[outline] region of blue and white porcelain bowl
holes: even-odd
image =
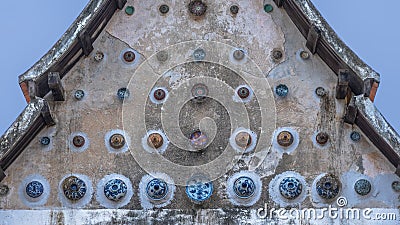
[[[42,183],[38,181],[30,181],[26,186],[25,190],[27,195],[32,198],[37,198],[41,196],[42,195],[44,191],[44,187]]]
[[[123,181],[120,179],[110,179],[104,186],[104,194],[107,198],[108,199],[112,201],[119,201],[123,198],[124,198],[127,192],[127,186],[124,181]]]
[[[156,179],[153,179],[147,184],[146,189],[146,193],[149,198],[153,200],[160,200],[164,198],[168,193],[168,185],[164,180],[155,178]]]
[[[233,188],[235,194],[240,198],[249,198],[254,195],[256,187],[254,182],[250,177],[244,176],[240,176],[242,177],[239,177],[234,181]]]
[[[194,183],[189,183],[187,187],[186,185],[186,193],[188,197],[192,200],[196,202],[202,202],[210,198],[212,194],[213,190],[213,186],[212,182],[206,182],[198,181]]]
[[[69,177],[68,177],[63,181],[62,186],[63,191],[66,198],[72,201],[76,201],[82,199],[85,195],[87,191],[87,188],[85,182],[79,178],[75,176],[71,176]]]
[[[341,183],[340,181],[335,175],[331,174],[326,174],[326,175],[319,179],[316,184],[316,189],[319,196],[325,199],[329,200],[335,198],[339,193],[341,187]]]
[[[281,195],[285,198],[290,200],[295,199],[302,193],[303,186],[301,182],[297,178],[293,177],[286,177],[284,178],[283,178],[279,185],[279,190]]]

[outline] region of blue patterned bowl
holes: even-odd
[[[126,195],[127,191],[127,186],[124,181],[123,181],[119,179],[111,179],[105,184],[104,189],[104,194],[107,198],[108,199],[114,201],[120,201]]]
[[[316,189],[319,196],[325,199],[332,199],[336,197],[339,193],[341,185],[341,183],[340,181],[335,175],[331,174],[327,174],[318,180],[316,184]]]
[[[155,178],[156,179],[153,179],[147,184],[146,189],[146,193],[149,198],[155,200],[160,200],[164,198],[168,193],[168,186],[166,182],[164,180]]]
[[[250,178],[246,176],[241,176],[234,181],[233,188],[235,194],[240,198],[249,198],[254,195],[256,187],[254,181]]]
[[[199,181],[197,182],[186,186],[186,193],[189,198],[196,202],[201,202],[211,197],[213,190],[213,186],[212,182],[203,182]]]
[[[279,189],[279,190],[281,194],[284,198],[292,200],[293,199],[297,198],[302,192],[303,186],[301,182],[297,178],[293,177],[286,177],[280,182]]]
[[[26,193],[29,197],[33,198],[37,198],[41,196],[43,194],[44,190],[43,184],[38,181],[32,181],[26,185]]]
[[[87,189],[86,185],[84,181],[75,176],[70,176],[65,179],[62,184],[62,188],[65,196],[66,196],[66,198],[72,201],[76,201],[81,199],[82,198],[83,198],[86,193]]]

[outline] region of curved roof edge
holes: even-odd
[[[313,25],[317,27],[321,33],[322,37],[326,40],[331,48],[334,49],[338,56],[363,80],[370,78],[375,79],[378,83],[380,80],[380,75],[375,71],[361,59],[340,39],[336,33],[332,28],[326,21],[310,0],[294,0],[298,5],[303,13],[311,23]]]
[[[60,79],[69,71],[83,55],[89,55],[93,49],[92,44],[97,38],[117,9],[122,9],[128,0],[90,0],[82,12],[68,29],[46,54],[28,70],[23,74],[19,76],[19,83],[28,104],[18,117],[0,138],[0,182],[5,176],[5,170],[10,166],[42,129],[55,124],[50,111],[47,101],[43,98],[50,90],[48,78],[54,71]]]
[[[355,123],[367,136],[371,141],[385,156],[396,168],[400,168],[400,136],[388,122],[372,102],[370,98],[365,96],[366,93],[354,97],[355,105],[357,109],[357,114]],[[294,0],[300,7],[303,13],[313,25],[314,25],[321,31],[321,35],[328,43],[331,48],[334,49],[338,56],[364,81],[373,78],[376,82],[380,82],[380,75],[358,57],[338,36],[322,16],[310,0]]]
[[[345,70],[349,71],[349,86],[355,95],[365,94],[367,96],[374,96],[376,89],[371,88],[375,82],[377,85],[380,81],[380,75],[365,63],[342,41],[322,16],[310,0],[274,0],[277,6],[283,8],[302,34],[306,39],[306,45],[313,54],[318,54],[323,61],[338,75],[340,70]]]
[[[83,55],[88,56],[93,49],[92,45],[113,15],[116,10],[123,8],[127,0],[91,0],[73,23],[68,29],[47,53],[26,72],[19,76],[19,83],[27,102],[30,102],[31,98],[38,97],[44,97],[50,90],[48,83],[48,73],[53,72],[59,73],[61,79],[70,70]]]
[[[109,0],[91,0],[86,6],[81,13],[68,29],[54,45],[44,56],[29,69],[26,72],[19,76],[19,83],[23,82],[27,80],[34,80],[36,79],[50,69],[50,67],[60,61],[68,52],[78,37],[79,33],[83,31],[86,26],[96,15],[103,4]]]
[[[384,117],[369,98],[362,95],[358,96],[355,96],[353,100],[355,106],[357,110],[357,115],[355,120],[355,124],[360,128],[371,141],[385,156],[395,167],[395,168],[400,169],[400,136],[394,129],[386,120]],[[400,177],[400,171],[397,171],[397,172]]]
[[[273,0],[277,5],[285,9],[292,21],[307,40],[307,46],[313,53],[317,53],[328,66],[338,75],[344,70],[350,71],[350,78],[349,85],[355,95],[347,108],[346,114],[353,114],[350,123],[355,123],[364,133],[373,144],[377,147],[396,169],[396,174],[400,176],[400,136],[386,120],[373,103],[374,99],[380,79],[380,75],[364,62],[340,39],[336,33],[323,17],[310,0]]]
[[[20,115],[0,138],[0,182],[5,176],[4,171],[8,168],[23,151],[26,147],[36,136],[43,128],[49,125],[53,125],[54,121],[50,113],[47,101],[40,98],[36,98],[31,101],[26,107]]]

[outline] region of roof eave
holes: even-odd
[[[40,98],[36,98],[30,102],[19,116],[14,122],[0,138],[0,182],[5,176],[4,171],[9,167],[22,152],[26,147],[36,136],[43,128],[49,125],[53,125],[54,121],[50,113],[48,105],[46,100]]]
[[[47,77],[49,72],[58,72],[62,78],[83,55],[88,55],[93,48],[91,45],[96,39],[101,31],[111,18],[117,8],[122,9],[126,2],[126,0],[91,0],[74,22],[62,36],[48,52],[26,72],[19,76],[19,84],[28,103],[32,97],[43,97],[50,91],[47,82]]]
[[[400,136],[394,129],[386,120],[384,117],[369,98],[362,95],[354,97],[354,103],[357,109],[357,115],[355,120],[355,124],[360,128],[369,139],[383,154],[391,163],[397,170],[396,173],[400,176],[400,156]]]
[[[91,0],[74,22],[50,50],[26,72],[19,76],[19,83],[28,104],[24,110],[8,129],[0,138],[0,182],[5,176],[5,171],[17,158],[42,129],[55,123],[51,115],[47,101],[43,97],[50,91],[49,82],[49,75],[56,74],[61,78],[76,64],[83,55],[89,55],[93,49],[92,44],[97,38],[117,9],[122,9],[126,3],[126,0]]]
[[[357,95],[363,94],[367,96],[373,95],[376,93],[370,93],[373,84],[380,82],[380,75],[365,63],[342,41],[322,16],[310,0],[274,0],[278,7],[282,7],[287,13],[307,41],[307,46],[313,54],[318,54],[325,63],[338,75],[340,70],[348,70],[350,76],[349,85],[353,93]]]
[[[345,117],[351,118],[349,122],[347,118],[344,119],[346,122],[355,123],[366,135],[373,144],[377,147],[396,169],[396,173],[400,176],[400,136],[386,120],[373,103],[374,98],[380,81],[380,75],[358,57],[338,36],[322,16],[310,0],[274,0],[278,7],[284,8],[292,21],[307,40],[306,45],[313,54],[318,54],[323,61],[339,76],[344,71],[349,74],[349,86],[354,96],[352,101],[346,101],[347,108]]]

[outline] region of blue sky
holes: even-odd
[[[400,133],[400,119],[397,117],[400,113],[400,106],[399,101],[400,93],[398,89],[400,84],[400,75],[398,68],[400,61],[400,27],[398,23],[400,20],[400,14],[398,10],[400,7],[400,0],[394,0],[374,1],[370,0],[312,0],[324,17],[342,39],[356,54],[381,75],[381,82],[375,100],[375,104],[392,126]]]
[[[1,98],[0,123],[0,133],[2,134],[10,125],[24,108],[26,103],[18,84],[18,76],[28,69],[47,52],[67,29],[88,2],[88,0],[21,0],[19,1],[3,1],[0,10],[0,47],[1,51],[0,58],[0,94]],[[400,31],[399,27],[400,15],[398,11],[400,4],[399,0],[374,1],[370,0],[312,0],[337,33],[364,61],[381,74],[381,82],[375,102],[377,106],[396,130],[400,132],[400,121],[397,117],[400,111],[399,97],[400,77],[397,67],[400,62]]]

